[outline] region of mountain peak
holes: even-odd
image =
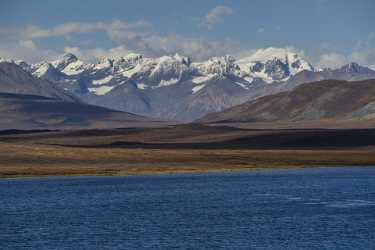
[[[245,72],[253,78],[259,78],[268,83],[271,83],[275,81],[285,81],[289,79],[293,75],[305,70],[312,71],[314,70],[311,64],[304,59],[303,56],[291,49],[285,48],[272,48],[261,49],[257,50],[251,55],[247,57],[239,59],[237,62],[243,72]]]
[[[8,59],[7,59],[0,57],[0,63],[6,62],[7,63],[15,63],[14,60]]]
[[[194,63],[194,65],[202,75],[213,75],[224,76],[228,75],[239,74],[240,69],[239,67],[235,62],[235,58],[229,55],[224,55],[226,56],[214,57],[211,58],[207,61],[198,63]]]
[[[298,53],[291,49],[285,48],[277,48],[271,47],[269,48],[259,49],[257,50],[249,56],[243,58],[239,60],[238,61],[238,62],[245,61],[252,61],[250,62],[258,61],[263,62],[268,61],[276,59],[275,58],[285,62],[289,60],[293,61],[297,59],[302,58],[302,56],[298,54]]]
[[[78,59],[74,54],[70,53],[65,53],[56,60],[52,62],[52,64],[57,70],[61,71],[65,69],[68,65],[74,62],[77,62],[78,60]]]
[[[62,73],[55,68],[52,64],[47,62],[43,62],[43,63],[36,65],[32,71],[32,74],[37,77],[40,78],[46,79],[52,81],[56,81],[60,80],[63,76],[63,73]]]
[[[74,61],[78,60],[77,56],[71,53],[66,53],[62,55],[62,59],[63,59],[67,61]]]
[[[141,54],[134,53],[130,53],[117,59],[115,59],[113,64],[118,67],[122,67],[126,68],[136,66],[134,65],[141,63],[145,57]]]
[[[345,65],[338,69],[338,71],[348,73],[374,73],[374,71],[367,67],[359,65],[358,63],[352,62],[350,63]]]
[[[189,57],[183,56],[178,53],[176,53],[173,57],[183,63],[187,65],[190,65],[191,61],[191,58]]]
[[[134,53],[130,53],[125,56],[121,58],[124,58],[122,59],[129,60],[138,60],[143,58],[143,55],[142,54]]]

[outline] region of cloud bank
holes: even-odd
[[[204,19],[203,25],[209,29],[211,29],[217,24],[221,22],[224,18],[225,17],[234,14],[234,10],[227,6],[219,5],[214,8],[207,13]]]
[[[179,53],[191,56],[197,60],[204,59],[211,56],[229,53],[239,46],[230,40],[218,41],[212,41],[197,37],[189,37],[173,33],[164,35],[159,34],[153,30],[152,25],[144,21],[130,22],[126,22],[118,20],[114,20],[110,22],[95,22],[91,23],[73,22],[64,23],[51,28],[46,28],[34,25],[18,28],[4,27],[0,27],[0,56],[33,61],[38,60],[46,60],[62,52],[61,50],[45,49],[37,45],[44,41],[50,39],[60,39],[65,42],[64,50],[70,50],[73,48],[76,53],[92,59],[97,57],[116,56],[126,53],[133,52],[141,53],[150,56],[159,56],[165,54],[170,54]],[[76,35],[88,34],[91,33],[102,33],[113,43],[118,45],[112,48],[93,47],[87,48],[80,46],[71,46]],[[216,18],[211,17],[211,21]]]
[[[161,34],[154,30],[153,25],[143,20],[132,22],[126,22],[118,19],[106,22],[102,21],[94,22],[67,22],[49,28],[33,25],[21,27],[0,26],[0,57],[8,59],[20,59],[32,62],[38,62],[44,60],[50,60],[65,52],[74,53],[84,60],[93,61],[106,57],[117,58],[132,52],[144,54],[146,56],[158,56],[177,53],[191,57],[195,60],[204,60],[210,57],[231,54],[238,58],[253,54],[257,51],[230,40],[224,40],[218,41],[205,39],[201,37],[191,37],[175,33]],[[375,34],[370,34],[367,38],[357,44],[350,53],[345,54],[330,50],[313,55],[318,59],[312,60],[315,66],[323,68],[336,68],[350,62],[355,62],[375,68]],[[204,19],[207,27],[212,27],[222,20],[222,18],[234,12],[227,6],[218,6],[207,13]],[[90,37],[86,46],[81,36],[89,35],[103,35],[113,46],[103,47]],[[48,46],[51,40],[60,42],[58,46]],[[304,51],[291,47],[300,54]]]

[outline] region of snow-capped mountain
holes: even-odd
[[[83,61],[79,60],[76,56],[70,53],[67,53],[57,60],[52,62],[53,67],[59,71],[67,75],[75,75],[79,74],[83,72],[87,69],[90,68],[90,65],[86,65]]]
[[[30,65],[23,62],[17,63],[24,69],[30,72],[37,77],[49,80],[64,89],[73,93],[88,103],[162,119],[193,120],[207,113],[224,109],[256,97],[290,89],[304,82],[327,79],[337,79],[357,80],[358,76],[366,79],[375,78],[375,72],[370,69],[354,64],[349,65],[337,70],[331,70],[315,71],[312,65],[297,53],[289,49],[268,48],[259,50],[250,56],[236,60],[233,56],[214,57],[202,62],[193,62],[189,57],[185,57],[178,54],[152,58],[133,53],[117,58],[105,58],[95,63],[86,63],[72,54],[66,54],[54,61]]]
[[[53,99],[69,102],[79,102],[79,99],[74,96],[69,92],[65,91],[57,86],[53,83],[49,81],[35,77],[25,70],[20,66],[13,62],[5,61],[0,61],[0,93],[24,94],[25,95],[36,95],[46,97],[55,98]]]
[[[243,58],[237,61],[237,63],[243,71],[247,73],[249,77],[253,78],[259,78],[268,83],[272,83],[276,81],[286,81],[292,76],[302,71],[306,70],[311,71],[315,71],[311,64],[306,61],[303,57],[287,49],[273,48],[268,48],[266,49],[261,49],[256,52],[252,55],[248,57]]]
[[[211,75],[226,76],[235,75],[240,76],[240,68],[236,63],[236,62],[235,58],[229,55],[225,55],[227,56],[219,57],[215,57],[211,58],[204,62],[197,63],[193,63],[193,67],[197,69],[198,72],[202,75]]]

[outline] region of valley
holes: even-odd
[[[72,54],[66,54],[54,61],[34,64],[18,61],[0,61],[0,177],[7,177],[65,175],[120,175],[243,170],[322,166],[375,166],[375,86],[375,71],[352,62],[337,69],[316,69],[302,57],[285,49],[268,48],[257,52],[250,57],[235,59],[230,56],[214,57],[202,62],[192,62],[190,58],[177,55],[149,58],[135,53],[116,59],[104,59],[95,63],[85,63]]]

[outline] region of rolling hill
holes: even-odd
[[[158,123],[154,122],[144,117],[128,113],[118,111],[114,111],[106,108],[75,102],[71,102],[60,100],[55,98],[32,95],[0,93],[0,111],[1,115],[0,124],[0,130],[15,129],[23,130],[48,129],[77,129],[100,128],[132,127],[135,126],[151,126]]]
[[[375,118],[375,80],[370,80],[351,82],[336,80],[325,80],[323,81],[303,84],[291,91],[262,97],[228,109],[224,111],[209,114],[198,120],[203,123],[244,122],[256,123],[263,122],[295,122],[306,121],[329,120],[353,120],[360,121]]]

